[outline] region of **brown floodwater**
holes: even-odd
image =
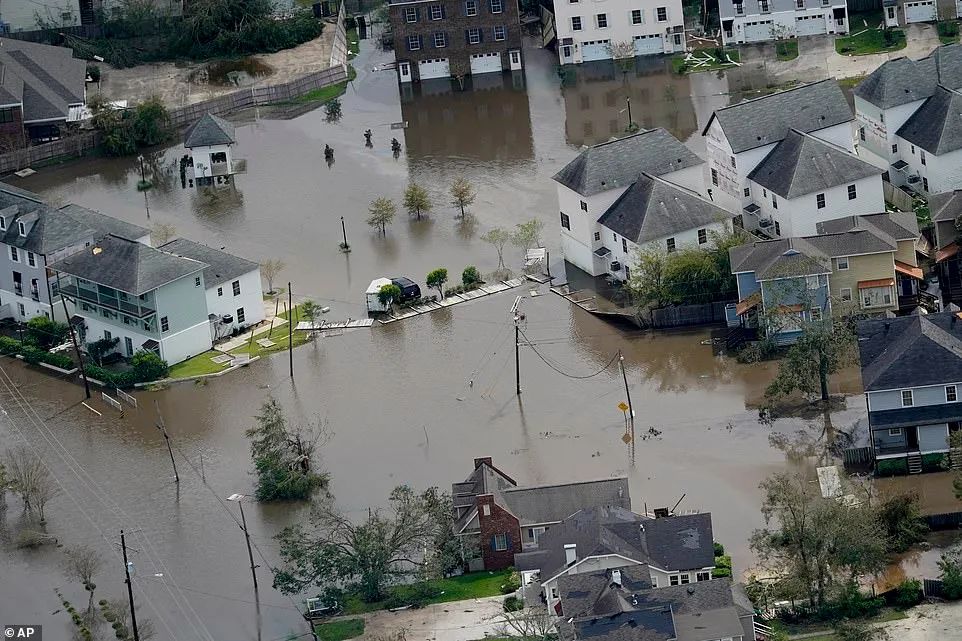
[[[305,513],[302,506],[249,504],[245,515],[259,552],[260,608],[255,606],[244,542],[229,495],[253,491],[245,430],[266,398],[277,397],[293,421],[325,420],[334,434],[321,453],[339,504],[352,515],[382,504],[395,484],[445,487],[468,474],[473,456],[492,455],[499,466],[527,484],[628,474],[635,507],[671,506],[684,494],[679,509],[712,511],[716,538],[726,545],[740,571],[752,563],[746,538],[760,523],[758,482],[772,472],[830,457],[839,433],[854,433],[866,414],[854,371],[834,379],[832,392],[850,395],[833,413],[759,423],[757,407],[774,365],[745,366],[713,353],[706,330],[654,334],[620,330],[578,309],[540,286],[541,296],[529,297],[527,287],[394,324],[346,333],[294,351],[295,382],[291,383],[286,355],[275,355],[206,385],[182,384],[161,392],[138,392],[139,408],[120,416],[96,398],[84,408],[81,388],[5,359],[0,365],[0,450],[25,441],[40,451],[65,490],[48,505],[48,528],[64,545],[89,544],[111,561],[97,579],[97,598],[124,596],[122,564],[118,560],[119,529],[127,528],[141,616],[152,618],[160,639],[274,639],[306,631],[290,600],[272,589],[268,565],[278,560],[273,534]],[[238,123],[238,154],[249,168],[232,187],[205,192],[181,188],[175,162],[184,150],[179,144],[151,153],[150,221],[136,187],[139,170],[131,159],[90,159],[45,169],[16,185],[144,224],[173,223],[180,234],[254,259],[283,258],[296,295],[313,297],[332,307],[331,318],[363,315],[363,291],[373,277],[405,275],[418,279],[441,264],[456,274],[468,263],[488,272],[496,266],[496,253],[477,239],[485,230],[537,217],[545,221],[545,244],[556,250],[554,186],[549,177],[584,145],[604,138],[607,122],[620,116],[619,86],[631,92],[634,120],[667,127],[696,147],[708,113],[731,100],[726,76],[701,74],[688,80],[651,70],[608,77],[587,69],[561,82],[550,52],[530,50],[526,75],[487,80],[464,94],[429,85],[399,92],[393,71],[374,71],[390,57],[365,45],[339,122],[327,123],[322,109],[291,120],[274,120],[257,110]],[[22,525],[19,504],[8,498],[9,508],[0,520],[0,622],[43,623],[50,639],[68,638],[70,624],[53,591],[58,586],[76,605],[86,599],[82,589],[64,579],[59,550],[15,551],[11,541]],[[408,180],[419,180],[435,194],[436,208],[425,221],[397,220],[381,238],[364,225],[367,202],[381,194],[398,198]],[[525,294],[527,346],[521,350],[522,396],[515,396],[509,308],[515,294]],[[623,351],[637,423],[634,460],[624,442],[623,383],[614,366],[589,379],[619,350]],[[451,179],[464,174],[478,186],[478,198],[467,221],[457,219],[444,194]],[[182,482],[172,483],[169,457],[156,425],[155,400],[171,433]],[[352,253],[339,254],[340,216],[346,218]],[[323,163],[324,143],[336,148],[334,165]],[[405,147],[398,160],[389,152],[392,135]],[[374,130],[374,149],[364,148],[362,131]],[[747,68],[732,76],[763,85]]]

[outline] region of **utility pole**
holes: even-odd
[[[516,395],[520,396],[521,392],[520,381],[520,358],[519,354],[520,340],[520,322],[522,318],[519,308],[523,297],[517,296],[510,310],[513,317],[515,328],[515,347],[516,391]]]
[[[631,129],[632,123],[633,123],[631,111],[631,107],[630,96],[626,96],[627,111],[628,117],[628,129]]]
[[[257,565],[255,565],[253,557],[251,544],[245,516],[243,509],[243,503],[244,495],[234,494],[227,498],[227,500],[238,503],[240,511],[242,529],[244,533],[248,551],[255,595],[256,597],[258,593],[258,586],[256,572]]]
[[[127,588],[131,617],[132,628],[134,641],[139,641],[139,633],[136,618],[132,588],[129,570],[125,540],[124,530],[120,531],[125,573],[125,581]]]
[[[349,246],[347,241],[346,232],[345,221],[342,215],[340,218],[342,230],[343,242],[343,249],[347,249]]]
[[[624,356],[619,349],[619,360],[622,373],[628,406],[629,425],[630,429],[632,456],[634,460],[635,433],[634,420],[634,415],[624,363]]]
[[[81,374],[84,384],[86,399],[91,399],[91,394],[89,384],[86,374],[82,356],[80,352],[73,325],[68,311],[66,305],[65,297],[59,287],[59,276],[58,278],[58,291],[60,294],[66,320],[74,349],[76,357],[78,361]]]
[[[164,437],[170,457],[176,483],[179,483],[179,477],[174,457],[173,456],[170,441],[162,415],[160,411],[158,400],[155,400],[155,406],[158,416],[158,422],[156,426],[162,433]]]
[[[291,281],[288,284],[288,312],[289,334],[289,358],[290,376],[292,380],[294,379],[293,360],[293,326],[295,314],[295,311],[292,304],[292,300]]]

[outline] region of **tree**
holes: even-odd
[[[109,338],[105,337],[97,340],[87,345],[87,351],[90,356],[98,365],[103,365],[104,358],[114,352],[119,343],[119,337]]]
[[[455,534],[455,515],[451,496],[433,487],[422,493],[425,508],[433,522],[433,532],[430,544],[427,546],[424,561],[420,574],[424,579],[436,579],[449,576],[460,570],[466,570],[469,561],[480,556],[479,540],[466,537],[460,537]]]
[[[154,95],[137,104],[134,110],[133,123],[133,133],[138,146],[151,146],[159,144],[170,137],[170,116],[164,104],[158,96]]]
[[[286,265],[281,259],[267,259],[260,265],[261,273],[267,282],[268,286],[268,294],[272,294],[275,293],[274,286],[274,281]]]
[[[6,508],[6,492],[8,488],[9,482],[7,475],[5,466],[0,462],[0,512]]]
[[[780,587],[785,596],[807,598],[812,606],[822,607],[833,587],[856,579],[868,573],[879,571],[885,566],[886,535],[866,497],[850,506],[834,498],[823,498],[817,485],[798,474],[778,473],[759,484],[763,494],[762,512],[766,526],[753,532],[751,546],[763,565],[781,577]]]
[[[145,350],[139,350],[131,357],[130,362],[134,375],[138,382],[146,382],[158,380],[167,376],[169,372],[169,367],[166,361],[153,352]]]
[[[176,236],[176,228],[173,224],[169,223],[158,222],[153,225],[150,232],[151,238],[155,246],[160,246],[165,244],[171,240]]]
[[[403,294],[401,290],[397,285],[391,284],[386,284],[381,287],[377,294],[379,302],[386,307],[391,306],[395,301],[400,300]]]
[[[244,432],[251,443],[251,455],[257,477],[256,498],[261,501],[296,500],[307,500],[319,490],[327,486],[328,474],[313,470],[315,450],[320,440],[329,437],[323,424],[312,425],[305,429],[289,429],[281,408],[275,399],[271,398],[263,404],[256,418],[256,425]]]
[[[317,321],[321,315],[321,306],[316,303],[312,300],[309,299],[300,304],[300,308],[301,316],[310,322],[312,328],[311,334],[312,340],[316,341],[316,333],[313,329],[317,325]]]
[[[667,303],[669,296],[668,289],[665,282],[665,274],[668,255],[656,250],[642,248],[637,251],[633,267],[627,285],[633,299],[640,309],[660,307]]]
[[[438,290],[439,294],[439,298],[443,298],[443,287],[448,279],[447,268],[436,268],[426,275],[426,282],[427,286]]]
[[[44,510],[47,503],[58,491],[55,479],[51,475],[41,459],[33,454],[24,446],[19,446],[8,453],[5,465],[10,489],[20,496],[25,511],[31,515],[36,508],[38,519],[42,524],[45,520]]]
[[[367,224],[379,230],[382,235],[386,234],[386,226],[392,222],[396,215],[396,205],[390,198],[380,197],[371,202],[369,209],[369,216],[367,220]]]
[[[26,322],[26,331],[28,339],[31,343],[42,349],[47,350],[64,342],[68,335],[69,329],[66,324],[57,322],[44,316],[37,316]]]
[[[325,121],[329,123],[336,123],[342,118],[342,108],[341,101],[337,98],[333,98],[324,103],[325,113]]]
[[[523,223],[517,224],[515,229],[511,237],[511,242],[525,252],[532,247],[540,244],[540,234],[544,226],[543,221],[535,218]]]
[[[820,395],[822,402],[829,399],[829,377],[854,360],[856,342],[853,324],[847,319],[828,319],[826,320],[802,322],[802,331],[795,343],[788,350],[784,358],[780,361],[778,374],[765,391],[766,397],[774,399],[798,392],[809,398]]]
[[[888,551],[898,553],[905,552],[914,544],[923,540],[929,529],[921,514],[920,499],[916,492],[904,492],[892,495],[881,501],[878,507],[878,519],[885,530],[888,543]]]
[[[466,208],[475,202],[476,196],[476,190],[473,184],[464,177],[457,177],[450,187],[451,203],[460,208],[461,218],[465,218]]]
[[[73,579],[82,584],[85,590],[89,592],[88,612],[93,608],[94,591],[96,586],[93,580],[103,567],[103,558],[94,550],[86,546],[79,545],[65,550],[65,556],[64,573],[69,579]]]
[[[462,273],[462,284],[466,287],[470,287],[482,282],[480,274],[475,266],[466,266]]]
[[[492,245],[496,249],[498,256],[498,269],[501,270],[505,269],[503,254],[504,246],[511,241],[512,237],[511,233],[503,228],[499,227],[495,227],[481,236],[481,240]]]
[[[393,581],[413,577],[424,563],[423,549],[430,545],[437,526],[428,500],[405,485],[393,489],[389,499],[389,510],[371,509],[365,517],[356,523],[338,509],[332,500],[321,501],[314,505],[310,519],[310,529],[298,524],[287,528],[277,536],[283,567],[274,570],[274,587],[287,594],[301,593],[312,586],[325,587],[342,584],[357,584],[361,598],[368,603],[384,598],[386,587]]]
[[[527,608],[511,612],[504,612],[498,615],[495,620],[495,636],[502,638],[523,641],[543,641],[553,637],[555,626],[555,618],[550,610],[542,607]],[[642,637],[633,635],[632,637],[643,641]]]
[[[957,459],[957,457],[962,456],[962,431],[955,431],[950,434],[950,450],[943,460],[943,466],[947,469],[952,469],[952,465]],[[953,483],[953,488],[956,499],[962,501],[962,466],[954,470]]]
[[[847,619],[843,619],[836,624],[834,629],[835,635],[838,641],[888,641],[890,637],[887,631],[883,628],[870,626],[865,622]]]
[[[962,599],[962,549],[956,547],[954,550],[942,554],[938,565],[941,571],[940,579],[943,581],[943,596],[947,599],[953,600]]]
[[[426,189],[419,185],[412,182],[405,190],[403,198],[403,204],[409,215],[415,215],[419,221],[421,218],[422,212],[426,214],[429,213],[433,206],[431,202],[430,197]]]

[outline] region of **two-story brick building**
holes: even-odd
[[[468,75],[521,70],[523,66],[521,34],[518,3],[508,0],[390,0],[389,11],[394,39],[394,46],[398,75],[401,82],[419,81],[438,78],[459,78]]]

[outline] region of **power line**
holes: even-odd
[[[619,356],[618,351],[614,354],[607,364],[595,372],[587,375],[575,375],[564,371],[550,361],[536,348],[534,344],[530,342],[522,330],[521,334],[525,339],[527,345],[531,347],[532,351],[550,368],[560,374],[569,378],[581,380],[592,378],[601,374],[615,363]]]

